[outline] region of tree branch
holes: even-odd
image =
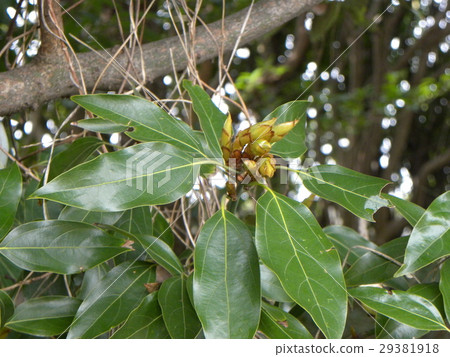
[[[248,8],[227,17],[223,26],[222,19],[210,24],[208,31],[201,25],[196,31],[196,40],[194,49],[197,63],[216,57],[222,45],[225,51],[231,50],[240,36],[240,44],[247,43],[276,28],[321,2],[323,0],[285,0],[281,2],[274,0],[262,0],[254,5],[245,29],[241,35],[242,25],[247,15]],[[41,63],[37,60],[23,67],[6,72],[0,73],[0,115],[12,114],[27,108],[36,108],[41,104],[51,100],[69,96],[78,93],[65,63]],[[146,44],[142,46],[145,68],[148,80],[152,80],[173,71],[172,62],[178,71],[186,68],[188,61],[178,36]],[[78,58],[84,77],[87,90],[91,90],[110,59],[114,49],[110,49],[99,53],[90,52],[78,54]],[[98,90],[116,90],[127,75],[123,69],[129,64],[127,55],[122,52],[117,57],[114,66],[109,66],[101,78],[97,86]],[[141,57],[137,54],[132,59],[134,65],[139,68]]]

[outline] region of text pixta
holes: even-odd
[[[288,345],[284,344],[281,346],[276,346],[276,355],[280,354],[297,353],[336,353],[335,348],[335,346],[331,345],[331,343],[327,344],[329,345],[313,345],[315,344],[307,345]]]

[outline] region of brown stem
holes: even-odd
[[[30,284],[36,281],[44,279],[50,276],[53,273],[48,272],[37,277],[31,278],[12,285],[5,288],[0,289],[0,290],[4,291],[8,291],[13,290],[16,288],[21,287],[21,286]]]

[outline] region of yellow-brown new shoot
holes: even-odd
[[[232,141],[231,141],[233,133],[232,122],[232,120],[230,114],[229,114],[226,120],[222,129],[221,140],[221,142],[220,142],[223,155],[225,162],[228,162],[229,158],[231,154],[231,145]]]
[[[274,143],[279,141],[293,129],[298,122],[300,120],[295,120],[273,126],[273,130],[274,134],[269,142]]]
[[[249,144],[246,149],[246,152],[253,156],[262,156],[269,152],[270,151],[272,146],[271,145],[267,140],[259,139]]]
[[[259,172],[263,177],[267,177],[269,178],[273,177],[274,174],[276,169],[275,166],[276,162],[274,158],[268,157],[264,157],[266,158],[261,158],[258,163],[259,165]]]

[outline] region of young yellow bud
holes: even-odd
[[[258,169],[257,164],[255,161],[247,159],[246,158],[243,162],[248,172],[253,176],[256,174]]]
[[[246,149],[246,152],[253,156],[262,156],[267,153],[271,150],[271,145],[267,140],[263,140],[259,139],[259,140],[253,142],[248,145]]]
[[[294,121],[287,122],[280,124],[274,126],[273,129],[274,134],[270,141],[272,143],[274,143],[280,140],[293,129],[298,122],[298,120],[294,120]]]
[[[251,142],[262,139],[265,140],[270,141],[273,135],[273,124],[275,123],[276,119],[277,118],[273,118],[273,119],[261,122],[258,123],[250,127],[250,140]]]
[[[273,177],[274,174],[276,169],[275,168],[275,163],[276,165],[275,159],[268,157],[264,157],[266,158],[261,158],[259,162],[257,163],[260,165],[258,170],[260,174],[264,177],[268,177],[269,178]]]
[[[244,146],[250,142],[250,128],[248,128],[238,132],[232,146],[232,152],[239,150],[240,151],[242,150]]]
[[[232,122],[231,116],[229,114],[224,124],[224,126],[222,130],[221,141],[221,146],[225,162],[227,162],[229,158],[231,153],[232,143],[231,141],[233,133]]]

